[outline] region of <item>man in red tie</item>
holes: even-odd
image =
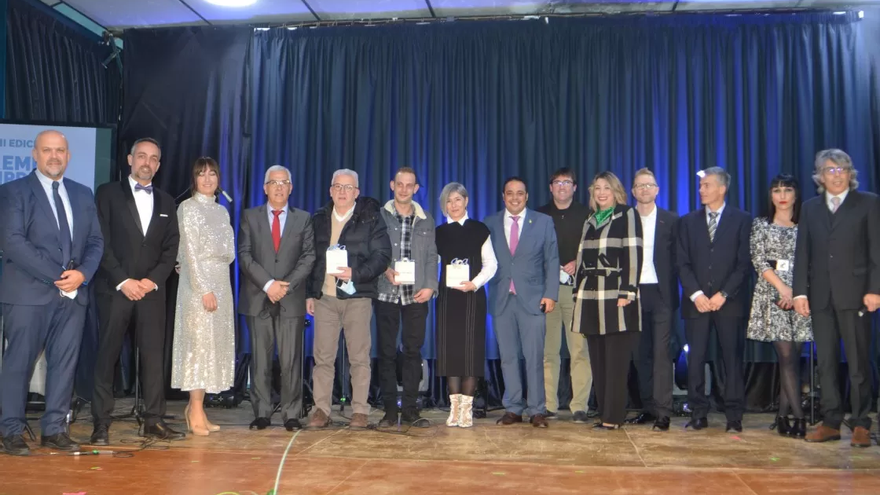
[[[261,430],[271,425],[270,418],[274,409],[271,385],[274,350],[277,343],[281,372],[281,415],[284,426],[289,431],[301,428],[302,406],[302,365],[303,333],[306,309],[305,282],[315,262],[314,239],[311,217],[306,211],[288,207],[288,200],[292,191],[291,174],[287,168],[275,164],[265,173],[264,188],[269,203],[243,211],[238,241],[238,256],[243,275],[239,312],[245,316],[250,335],[252,353],[251,368],[251,400],[256,418],[249,427]]]

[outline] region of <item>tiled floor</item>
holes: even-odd
[[[880,447],[850,449],[847,433],[841,442],[817,445],[780,437],[767,428],[771,415],[747,415],[743,434],[724,434],[722,416],[710,417],[710,429],[698,432],[683,430],[684,419],[675,419],[669,433],[652,432],[648,426],[635,426],[611,433],[567,422],[565,415],[543,431],[523,424],[504,428],[493,423],[501,413],[495,413],[472,429],[445,428],[441,411],[424,412],[437,426],[398,432],[352,431],[343,428],[302,432],[296,437],[282,466],[282,459],[293,435],[279,426],[258,432],[247,430],[251,411],[246,405],[234,410],[208,410],[214,421],[225,426],[221,432],[146,449],[124,458],[108,455],[69,457],[34,448],[34,456],[27,458],[0,457],[0,494],[107,494],[266,495],[280,476],[277,494],[445,494],[450,493],[521,494],[632,494],[647,495],[671,493],[705,494],[880,494]],[[136,449],[136,424],[119,422],[111,430],[112,450]],[[84,440],[90,435],[90,425],[77,423],[72,428],[74,438]],[[180,415],[184,404],[174,403],[168,409]]]

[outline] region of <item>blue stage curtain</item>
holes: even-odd
[[[501,185],[506,176],[519,175],[529,182],[531,208],[550,200],[547,184],[550,172],[564,166],[575,168],[582,183],[576,197],[586,203],[586,188],[593,174],[610,168],[628,185],[637,169],[647,165],[658,175],[660,205],[683,214],[698,206],[696,171],[716,164],[724,167],[734,176],[728,202],[756,214],[764,210],[770,178],[782,171],[798,176],[807,198],[816,194],[811,177],[815,152],[836,146],[852,154],[863,189],[877,190],[877,116],[870,111],[878,102],[877,86],[871,85],[871,61],[877,53],[856,14],[801,13],[607,18],[477,22],[261,31],[209,27],[130,31],[126,33],[125,143],[147,134],[159,138],[165,153],[157,184],[177,195],[189,185],[189,164],[202,153],[220,157],[224,186],[237,197],[231,212],[237,226],[238,210],[265,202],[261,180],[267,167],[279,163],[293,170],[292,205],[313,212],[329,200],[328,189],[333,170],[350,167],[361,175],[361,194],[388,200],[391,175],[400,166],[414,167],[422,185],[414,198],[440,218],[437,198],[444,183],[457,180],[470,189],[470,216],[479,220],[502,208]],[[749,345],[747,360],[773,360],[773,351],[767,346]],[[435,357],[432,315],[423,356]],[[487,358],[497,358],[497,347],[489,331]]]
[[[600,19],[551,19],[549,23],[516,21],[257,31],[254,42],[253,103],[253,173],[249,191],[255,205],[262,199],[261,172],[277,162],[294,170],[293,204],[312,212],[327,201],[332,171],[345,166],[361,175],[361,194],[388,200],[390,177],[399,166],[413,166],[422,182],[416,200],[440,217],[437,200],[444,183],[460,180],[470,191],[470,216],[481,219],[501,208],[501,186],[506,176],[519,175],[529,181],[531,208],[550,200],[547,182],[551,171],[564,166],[575,168],[581,181],[578,199],[586,202],[589,179],[599,171],[611,169],[628,185],[639,167],[649,166],[658,176],[660,205],[684,214],[699,205],[696,171],[714,165],[724,166],[733,176],[728,202],[756,214],[765,208],[769,179],[781,171],[798,176],[807,197],[815,194],[811,177],[815,152],[832,146],[847,150],[855,161],[863,188],[876,190],[876,151],[871,138],[869,66],[859,21],[854,14],[783,14],[768,15],[649,17]],[[429,332],[423,354],[433,358],[433,332]],[[490,332],[487,358],[497,358],[497,348]],[[773,354],[752,348],[753,360]]]

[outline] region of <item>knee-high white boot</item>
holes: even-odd
[[[460,402],[460,417],[458,425],[463,428],[468,428],[473,426],[473,403],[474,397],[472,396],[462,395]]]

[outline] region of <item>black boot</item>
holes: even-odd
[[[775,428],[780,436],[789,436],[792,427],[787,416],[782,417],[776,416],[774,423],[770,427],[771,430]]]
[[[793,426],[789,429],[789,436],[793,438],[798,438],[803,439],[806,435],[806,420],[803,418],[795,418]]]

